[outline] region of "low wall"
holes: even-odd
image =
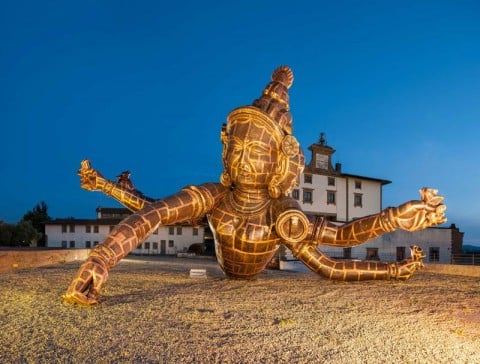
[[[473,277],[480,277],[480,266],[466,265],[437,264],[425,264],[425,268],[421,271],[432,273],[452,275],[468,276]],[[308,272],[309,270],[301,261],[295,260],[289,260],[287,261],[280,261],[280,270],[288,270],[300,272]]]
[[[480,277],[480,266],[475,265],[463,265],[441,264],[425,264],[425,271],[427,272],[443,274],[456,275],[475,277]]]
[[[3,272],[15,269],[31,268],[50,265],[54,265],[79,260],[84,261],[87,257],[91,249],[11,249],[13,250],[0,249],[0,272]],[[480,266],[466,265],[434,264],[425,264],[424,271],[432,273],[467,276],[474,277],[480,277]],[[280,261],[280,270],[309,271],[300,261],[293,260],[291,261]]]
[[[79,260],[85,260],[91,249],[22,249],[0,250],[0,251],[0,272],[3,272],[15,269],[31,268],[50,265],[54,265]]]

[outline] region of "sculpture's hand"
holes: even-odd
[[[397,263],[393,263],[392,266],[393,278],[401,280],[406,280],[410,278],[416,271],[424,267],[423,261],[422,261],[425,255],[420,247],[414,245],[410,247],[411,251],[411,257],[401,262]]]
[[[78,170],[78,174],[80,177],[81,187],[87,190],[95,191],[96,190],[100,190],[104,184],[105,180],[103,176],[95,169],[91,168],[89,160],[83,160],[81,163],[81,169]]]
[[[77,275],[68,288],[66,293],[62,297],[65,302],[74,303],[82,305],[91,305],[99,303],[98,296],[101,286],[105,283],[106,275],[96,273],[97,267],[92,261],[87,260],[81,267],[77,274]]]
[[[388,208],[386,211],[390,225],[394,228],[398,228],[409,231],[414,231],[441,224],[447,221],[445,214],[446,206],[440,202],[443,202],[443,197],[437,195],[438,190],[426,188],[420,189],[421,201],[409,201],[395,208]]]

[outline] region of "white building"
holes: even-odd
[[[358,246],[350,248],[320,247],[320,250],[328,256],[343,259],[377,260],[386,261],[400,261],[410,256],[409,246],[416,245],[423,249],[426,256],[423,262],[430,263],[434,263],[451,264],[452,254],[461,254],[463,234],[453,223],[450,227],[441,227],[429,228],[415,232],[411,232],[400,230],[385,234],[368,242]]]
[[[47,222],[45,226],[48,247],[65,248],[92,248],[104,240],[108,234],[122,219],[132,213],[128,209],[120,208],[97,208],[97,219],[79,219],[73,218],[57,219]],[[179,225],[173,226],[162,226],[143,242],[138,248],[133,251],[134,254],[159,255],[174,255],[180,252],[187,252],[192,245],[197,246],[204,242],[205,230],[203,226]]]
[[[308,148],[312,153],[310,163],[306,165],[304,173],[300,177],[299,186],[292,191],[291,196],[299,201],[304,212],[311,215],[321,215],[332,221],[346,222],[361,217],[379,213],[382,208],[382,186],[392,182],[386,180],[343,173],[339,162],[332,168],[332,156],[335,150],[326,144],[323,132],[319,141]]]
[[[332,168],[332,156],[335,150],[326,144],[324,135],[322,132],[319,142],[310,146],[311,159],[299,181],[299,186],[292,191],[292,197],[298,200],[304,212],[313,215],[321,215],[334,222],[345,223],[357,218],[379,213],[382,209],[382,187],[392,182],[385,180],[343,173],[339,162]],[[453,224],[449,227],[435,227],[416,232],[409,232],[400,230],[386,234],[356,247],[346,248],[319,247],[327,256],[343,259],[349,259],[399,261],[410,256],[409,249],[410,245],[419,245],[426,254],[425,262],[435,263],[450,263],[452,254],[461,254],[464,234]],[[291,253],[287,252],[285,259],[293,259]]]

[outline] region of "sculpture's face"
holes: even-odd
[[[226,159],[228,171],[233,184],[237,187],[256,188],[267,188],[278,167],[279,149],[279,144],[265,127],[251,122],[247,123],[236,123],[231,130],[227,140],[226,151]]]

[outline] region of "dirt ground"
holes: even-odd
[[[64,304],[61,297],[81,263],[71,263],[49,267],[19,270],[0,274],[0,285],[3,294],[0,303],[0,363],[387,363],[480,363],[480,279],[420,272],[407,282],[383,281],[346,283],[329,281],[310,273],[304,273],[268,270],[253,282],[225,279],[215,261],[207,259],[155,258],[132,257],[121,262],[111,273],[103,292],[104,302],[98,306],[85,308]],[[207,279],[188,277],[191,268],[206,268]]]

